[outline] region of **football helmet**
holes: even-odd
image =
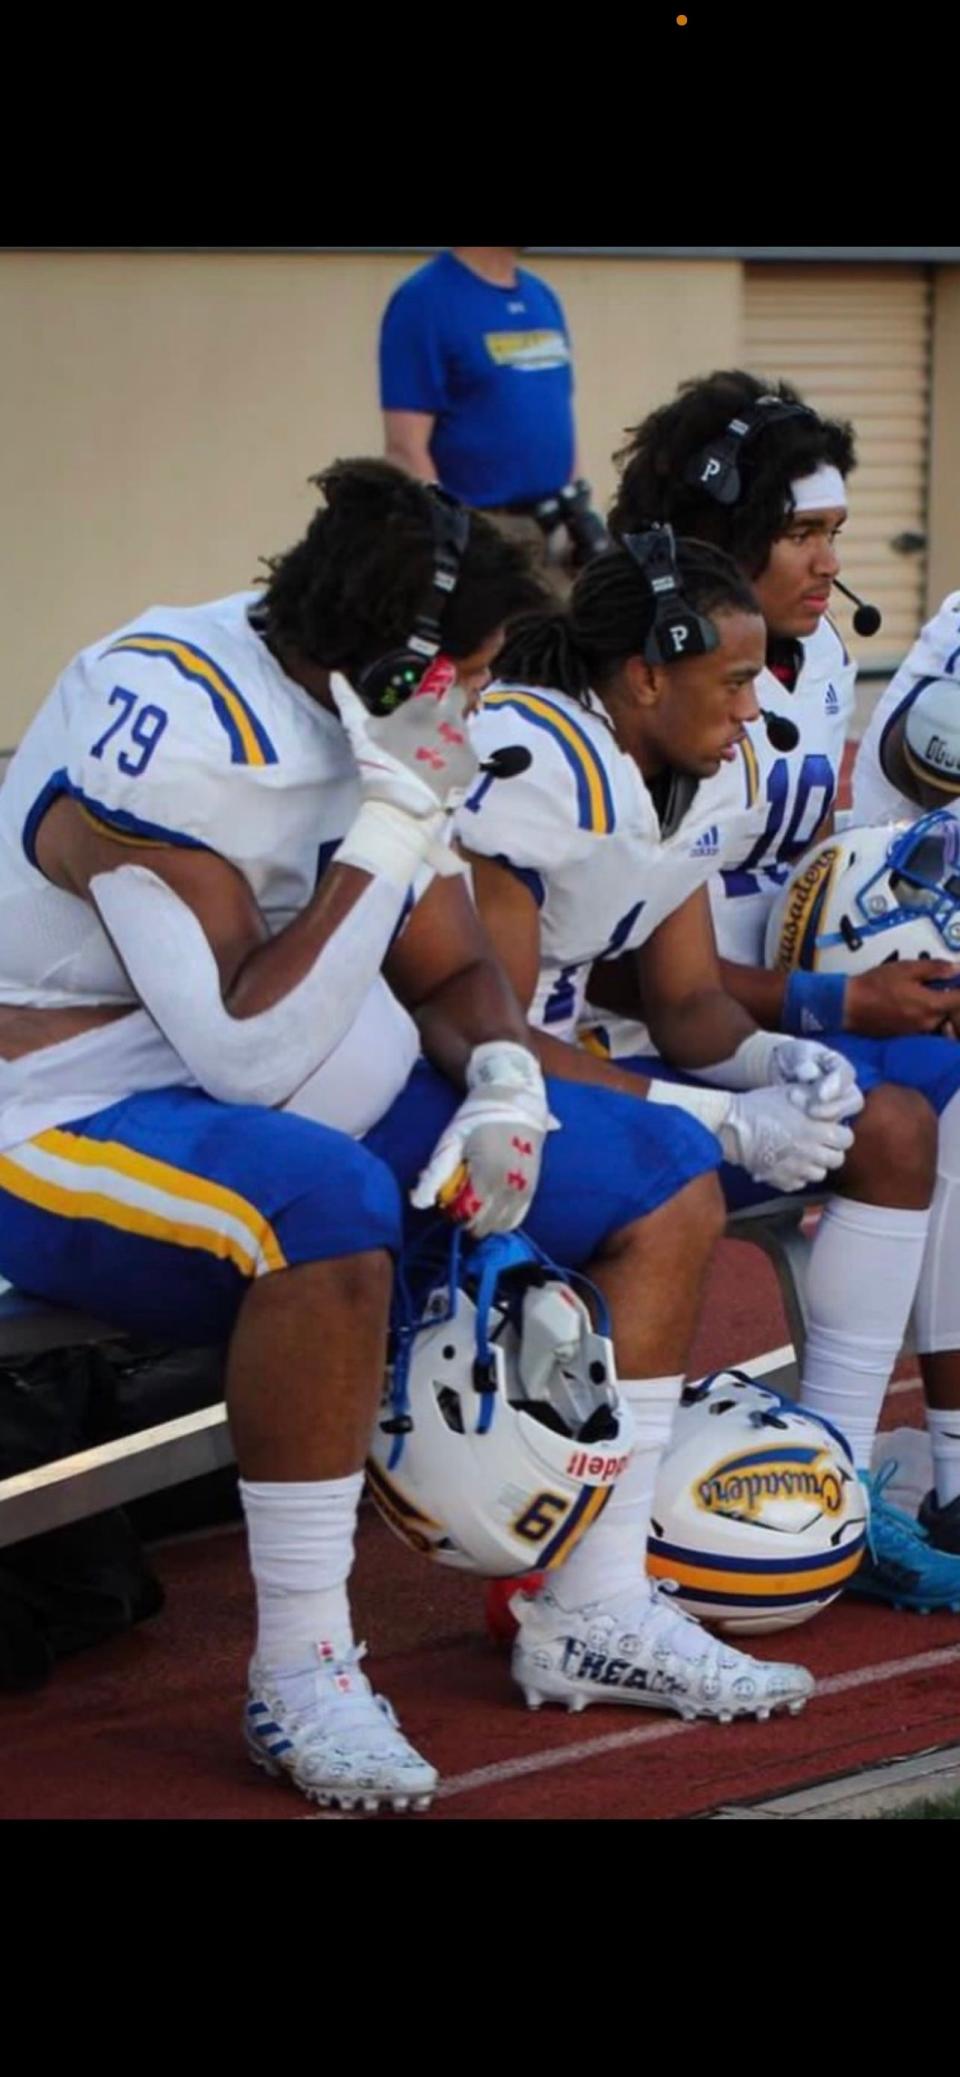
[[[477,1244],[444,1222],[442,1244],[400,1265],[393,1316],[390,1365],[367,1468],[371,1495],[386,1521],[407,1544],[449,1566],[493,1577],[553,1569],[566,1557],[601,1511],[629,1458],[633,1434],[629,1411],[618,1395],[605,1306],[596,1293],[602,1323],[597,1328],[568,1278],[521,1233],[493,1235]]]
[[[845,1439],[831,1425],[736,1370],[718,1372],[683,1391],[670,1444],[658,1471],[646,1565],[653,1576],[674,1583],[678,1603],[710,1625],[729,1633],[762,1633],[799,1625],[828,1605],[854,1575],[865,1547],[869,1501]]]
[[[774,903],[768,920],[765,951],[767,966],[783,971],[801,970],[849,974],[866,971],[892,959],[956,958],[960,952],[960,821],[950,810],[938,809],[909,825],[881,825],[843,831],[814,847],[798,862]]]

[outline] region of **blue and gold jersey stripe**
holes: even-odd
[[[740,746],[744,773],[747,806],[752,806],[756,803],[760,790],[759,767],[756,750],[748,735],[745,735]]]
[[[252,766],[264,766],[277,763],[277,753],[264,727],[237,687],[220,665],[193,643],[159,632],[142,631],[118,638],[102,654],[133,653],[159,657],[171,662],[184,678],[200,687],[206,694],[231,743],[231,763]]]
[[[503,689],[484,694],[482,708],[511,708],[548,733],[559,746],[576,780],[579,826],[596,834],[610,834],[617,824],[610,784],[601,759],[587,734],[567,712],[542,694],[524,690]]]

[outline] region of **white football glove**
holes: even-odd
[[[854,1138],[850,1128],[836,1119],[811,1114],[795,1102],[796,1089],[767,1087],[732,1095],[729,1113],[717,1131],[726,1159],[744,1168],[753,1180],[790,1192],[823,1180],[827,1172],[840,1168]]]
[[[437,685],[435,674],[429,671],[425,684],[388,717],[373,717],[342,674],[331,674],[331,693],[353,749],[365,800],[381,802],[416,818],[453,812],[472,782],[478,767],[466,724],[464,691],[456,682]]]
[[[840,1054],[812,1039],[793,1039],[757,1030],[744,1040],[729,1059],[696,1069],[697,1078],[711,1085],[736,1090],[750,1090],[772,1085],[789,1087],[794,1104],[813,1117],[826,1120],[855,1116],[863,1107],[864,1100],[850,1063]]]
[[[509,1232],[522,1224],[537,1189],[543,1146],[548,1132],[560,1127],[548,1109],[542,1073],[534,1055],[518,1044],[492,1041],[473,1049],[465,1078],[470,1092],[449,1122],[410,1196],[414,1207],[425,1210],[435,1203],[478,1238],[496,1232]]]
[[[836,1120],[857,1115],[864,1105],[864,1097],[857,1083],[853,1067],[841,1054],[812,1040],[792,1039],[776,1043],[771,1056],[771,1081],[788,1088],[793,1103],[804,1110],[809,1117],[820,1120]]]

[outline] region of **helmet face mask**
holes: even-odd
[[[679,1604],[711,1626],[735,1635],[771,1632],[803,1623],[832,1601],[858,1569],[866,1538],[868,1499],[845,1440],[837,1430],[739,1372],[721,1372],[684,1393],[669,1448],[659,1467],[647,1564],[653,1576],[672,1583]]]
[[[632,1436],[629,1414],[617,1393],[611,1344],[564,1277],[516,1233],[464,1248],[459,1235],[449,1245],[447,1269],[418,1315],[403,1290],[395,1316],[394,1357],[371,1446],[368,1474],[372,1496],[390,1526],[411,1546],[452,1567],[492,1577],[551,1569],[562,1561],[602,1510],[629,1458]]]
[[[950,811],[938,810],[909,825],[878,826],[842,832],[810,850],[794,868],[772,908],[767,927],[766,962],[775,969],[846,973],[866,971],[892,959],[956,958],[960,950],[960,821]]]

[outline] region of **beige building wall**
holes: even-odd
[[[301,533],[314,504],[306,477],[336,455],[381,451],[375,347],[380,314],[391,288],[422,260],[415,254],[161,254],[0,252],[0,439],[5,481],[0,517],[0,603],[3,631],[0,750],[14,743],[70,653],[149,605],[193,601],[242,587],[255,578],[259,556],[285,547]],[[614,485],[610,457],[624,430],[682,378],[730,360],[739,342],[741,273],[738,262],[569,260],[536,263],[563,298],[574,335],[583,466],[604,502]]]
[[[960,588],[960,266],[942,266],[936,270],[934,283],[932,391],[929,480],[927,598],[928,611],[933,612],[947,593]]]

